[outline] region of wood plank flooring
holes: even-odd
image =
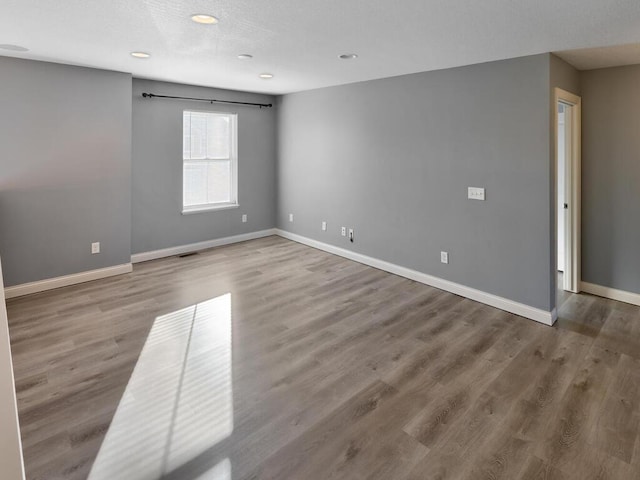
[[[134,273],[8,301],[8,309],[27,479],[173,479],[177,480],[454,479],[640,479],[640,308],[588,295],[562,295],[557,325],[553,328],[393,275],[277,237],[267,238],[209,250],[190,257],[162,259],[135,265]]]

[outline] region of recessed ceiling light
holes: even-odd
[[[131,56],[136,57],[134,58],[144,59],[149,58],[151,55],[149,53],[143,52],[131,52]]]
[[[0,44],[0,49],[1,49],[18,52],[25,52],[29,51],[29,49],[18,45],[8,44]]]
[[[191,16],[191,18],[194,22],[202,24],[207,24],[209,25],[218,23],[218,19],[215,17],[211,15],[205,14],[196,14]]]
[[[343,54],[338,57],[345,60],[355,59],[358,58],[358,55],[353,53],[349,54]]]
[[[244,60],[248,60],[253,58],[253,56],[249,54],[240,54],[236,57],[239,59]]]
[[[265,79],[269,79],[273,78],[273,74],[269,73],[263,73],[259,75],[260,78]]]

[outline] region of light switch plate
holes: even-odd
[[[485,201],[485,190],[484,188],[474,187],[468,187],[468,199],[479,200]]]

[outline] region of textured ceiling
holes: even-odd
[[[0,0],[0,44],[13,44],[30,48],[29,52],[0,50],[3,55],[82,65],[127,72],[139,77],[258,92],[283,93],[546,52],[621,44],[640,43],[640,2],[636,0],[403,0],[248,0],[188,1],[132,0]],[[211,26],[194,24],[189,18],[193,13],[209,13],[220,18],[219,24]],[[130,51],[147,51],[153,55],[148,61],[131,58]],[[354,52],[360,56],[357,60],[342,61],[337,55]],[[257,75],[268,71],[276,76],[271,80],[261,80]],[[242,53],[253,54],[253,60],[238,60],[236,56]]]
[[[630,44],[617,46],[596,48],[582,49],[556,52],[554,53],[575,67],[580,70],[587,70],[619,66],[640,64],[640,44]]]

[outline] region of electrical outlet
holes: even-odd
[[[289,216],[289,222],[293,222],[294,221],[294,217],[292,213],[290,213]]]
[[[341,227],[341,234],[342,236],[346,236],[346,227]]]
[[[93,242],[91,245],[91,254],[99,254],[100,252],[100,242]]]
[[[326,231],[327,229],[327,223],[326,221],[322,221],[321,226],[322,231]]]
[[[485,190],[484,188],[472,187],[468,187],[468,199],[479,200],[485,201]]]
[[[242,217],[242,222],[245,223],[246,223],[248,218],[247,215],[248,214],[243,214]]]
[[[449,262],[448,256],[448,252],[442,251],[441,252],[441,263],[446,264],[450,263]]]
[[[350,242],[354,243],[354,230],[350,228],[349,231],[349,238]]]

